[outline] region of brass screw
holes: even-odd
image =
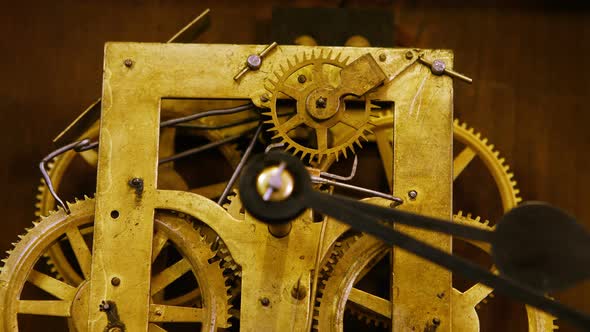
[[[156,316],[162,316],[163,313],[161,309],[156,309],[158,310],[154,310],[156,311],[154,312]]]
[[[411,200],[415,200],[418,194],[419,193],[415,190],[410,190],[408,193],[408,195]]]
[[[412,52],[411,51],[407,51],[405,54],[405,58],[409,60],[411,60],[413,57],[414,56]]]
[[[133,65],[133,60],[131,59],[126,59],[124,60],[124,64],[127,68],[131,68]]]
[[[116,277],[113,277],[111,280],[111,284],[114,286],[119,286],[121,282],[120,278]]]
[[[305,75],[302,74],[298,76],[298,82],[302,84],[306,82],[306,80],[307,80]]]
[[[267,102],[269,101],[269,97],[268,94],[264,94],[260,96],[261,103],[262,102]]]
[[[435,317],[434,319],[433,317],[432,323],[437,326],[441,324],[441,320],[439,318]]]
[[[270,305],[270,300],[267,298],[265,297],[260,299],[260,303],[264,306],[265,306],[265,307]]]
[[[113,327],[109,329],[108,332],[123,332],[122,328],[118,327]]]
[[[382,62],[386,61],[387,57],[385,53],[384,55],[383,53],[379,55],[379,60]]]

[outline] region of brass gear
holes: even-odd
[[[62,280],[78,284],[82,281],[79,275],[69,263],[60,246],[57,245],[49,249],[44,255],[52,273],[54,273]],[[78,154],[75,151],[71,150],[57,157],[47,165],[49,175],[56,191],[57,191],[68,169]],[[37,191],[35,207],[35,216],[40,217],[45,216],[56,208],[56,204],[55,200],[49,191],[43,179],[41,179]],[[159,177],[159,181],[165,180],[165,186],[169,188],[180,189],[188,189],[180,176],[174,170],[170,165],[163,165]],[[240,153],[236,148],[236,144],[227,144],[220,147],[220,151],[232,166],[236,166],[240,159]],[[226,130],[210,130],[202,131],[205,138],[215,141],[226,137]],[[95,166],[96,160],[96,152],[92,150],[79,153],[88,164]],[[166,147],[171,153],[174,136],[163,133],[161,140],[165,141],[161,145]],[[98,137],[98,126],[94,124],[82,137],[94,138]],[[212,120],[204,119],[208,125],[216,125]]]
[[[269,102],[270,111],[262,113],[272,119],[265,121],[273,126],[268,130],[276,133],[272,139],[277,139],[285,145],[285,150],[291,151],[294,156],[300,154],[301,159],[308,157],[311,162],[316,158],[319,162],[326,156],[331,156],[337,160],[341,154],[346,157],[348,149],[354,154],[354,143],[361,147],[361,139],[367,140],[372,125],[370,113],[373,107],[368,100],[364,99],[359,100],[366,106],[358,112],[346,111],[345,101],[332,92],[341,83],[339,73],[347,64],[349,58],[341,59],[341,54],[336,54],[333,58],[331,51],[325,54],[321,51],[317,55],[313,50],[310,54],[303,53],[301,57],[295,56],[294,61],[287,60],[287,68],[281,67],[281,75],[275,72],[276,80],[269,79],[270,85],[265,87],[271,94]],[[284,120],[285,113],[279,113],[278,102],[284,95],[296,101],[296,113]],[[294,132],[301,127],[306,127],[313,132],[315,146],[305,145],[297,141]],[[330,136],[336,129],[339,133],[339,139],[330,141]]]
[[[386,255],[390,252],[390,247],[384,244],[379,240],[369,235],[361,235],[354,238],[354,242],[349,242],[349,245],[342,247],[344,253],[333,253],[338,259],[325,262],[322,271],[330,271],[321,276],[321,281],[316,302],[314,321],[314,329],[320,332],[335,331],[343,331],[344,308],[348,309],[360,319],[370,324],[385,326],[389,326],[391,318],[378,314],[348,300],[354,285]],[[492,291],[488,286],[477,284],[464,292],[453,289],[452,297],[453,331],[479,331],[479,322],[475,308],[478,303],[485,301]],[[554,323],[555,318],[534,308],[526,306],[529,325],[529,332],[544,332],[554,330],[558,328]],[[461,213],[454,216],[453,220],[458,223],[485,229],[494,229],[485,221]],[[490,250],[489,245],[483,243],[468,241],[489,254]],[[385,299],[379,299],[383,301],[390,301]]]
[[[88,291],[88,282],[84,280],[77,284],[60,281],[53,277],[35,270],[35,266],[43,254],[55,243],[64,237],[76,243],[76,257],[85,257],[86,265],[91,257],[91,253],[81,234],[81,229],[93,223],[94,209],[95,203],[93,199],[86,199],[69,205],[72,213],[68,215],[62,210],[55,211],[33,223],[34,227],[25,234],[9,253],[8,257],[2,261],[4,265],[0,274],[0,329],[4,331],[18,331],[18,313],[65,316],[71,317],[69,322],[70,328],[76,331],[84,331],[87,324],[87,310],[85,298]],[[224,269],[218,264],[209,264],[206,260],[216,254],[210,250],[210,244],[193,228],[193,224],[172,214],[160,212],[156,215],[155,224],[156,236],[161,235],[168,239],[165,244],[177,251],[182,257],[175,265],[181,262],[188,265],[187,273],[192,271],[199,286],[198,291],[200,295],[200,310],[204,310],[203,330],[229,327],[229,299],[228,290],[225,284]],[[34,285],[55,297],[59,301],[44,302],[40,300],[21,300],[20,296],[26,283]],[[167,270],[165,269],[152,276],[152,282],[157,283],[158,275]],[[153,303],[157,305],[169,305],[158,303],[159,297],[154,293]],[[168,285],[160,284],[159,288],[164,289]],[[173,305],[182,305],[182,301],[178,301]]]
[[[502,203],[502,207],[505,213],[519,204],[523,200],[520,196],[520,190],[516,187],[517,183],[514,179],[514,175],[507,164],[505,159],[501,157],[494,145],[489,143],[487,138],[483,138],[481,134],[470,127],[466,123],[459,120],[455,119],[453,123],[453,139],[463,143],[466,147],[455,159],[455,170],[454,179],[460,174],[461,170],[467,166],[472,159],[476,156],[482,161],[493,178],[499,193]],[[378,119],[374,120],[375,126],[373,130],[376,136],[385,131],[389,144],[393,144],[393,133],[391,132],[393,124],[393,115],[391,112],[381,113]],[[380,149],[380,152],[392,153],[393,146],[388,149]],[[325,170],[332,165],[328,162],[323,165],[322,169]]]

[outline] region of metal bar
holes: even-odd
[[[254,135],[236,168],[218,201],[218,205],[222,205],[242,170],[252,151],[258,137],[262,130],[263,124],[261,123],[256,130]]]
[[[190,121],[210,116],[223,115],[233,114],[251,109],[255,107],[255,105],[251,103],[246,104],[242,105],[231,108],[224,109],[220,109],[212,110],[183,117],[173,119],[161,122],[160,125],[161,128],[175,125],[181,123]]]
[[[335,181],[321,178],[321,177],[312,176],[311,178],[312,182],[331,185],[348,189],[356,191],[361,192],[393,201],[399,204],[403,204],[403,199],[388,194],[373,190],[361,187]]]

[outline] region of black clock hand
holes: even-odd
[[[505,216],[505,221],[500,223],[496,232],[483,231],[469,227],[461,227],[446,221],[383,208],[352,200],[325,194],[312,190],[307,171],[298,159],[280,152],[272,152],[266,155],[257,156],[246,168],[240,182],[240,193],[245,208],[256,218],[271,223],[279,223],[288,222],[308,208],[313,209],[349,224],[354,228],[376,236],[392,246],[396,246],[429,260],[454,272],[483,283],[499,291],[575,324],[584,330],[590,330],[590,317],[584,314],[543,296],[544,290],[567,286],[588,276],[588,269],[590,236],[570,218],[544,206],[536,205],[526,205]],[[494,258],[499,266],[504,266],[524,283],[493,274],[472,263],[440,250],[393,229],[388,225],[382,224],[384,220],[442,232],[453,235],[492,243],[494,250]],[[293,188],[288,195],[277,200],[265,200],[261,197],[267,188],[257,188],[257,179],[264,170],[280,164],[293,179]],[[527,254],[512,260],[511,255],[520,244],[511,234],[522,235],[523,226],[522,219],[525,226],[540,217],[537,229],[530,236],[534,237],[538,235],[543,239],[550,237],[549,246],[556,244],[567,244],[565,250],[555,250],[539,247],[539,241],[523,241],[533,247],[523,251]],[[534,283],[540,266],[538,260],[549,259],[551,267],[558,266],[564,268],[557,274],[542,274],[541,283]],[[553,217],[559,227],[549,227],[551,232],[546,233]],[[577,255],[571,252],[571,247],[583,253]],[[538,262],[530,267],[531,259]],[[548,214],[551,218],[542,218]]]

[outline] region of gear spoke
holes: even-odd
[[[324,63],[320,61],[317,61],[313,63],[312,70],[312,81],[317,85],[323,85],[325,82]]]
[[[61,300],[69,300],[73,299],[76,293],[76,288],[52,277],[43,273],[39,272],[35,270],[31,270],[27,280],[32,284],[50,294],[56,297]]]
[[[360,127],[358,124],[358,122],[353,119],[350,115],[350,114],[345,113],[340,120],[340,122],[356,130],[360,129]]]
[[[205,315],[204,310],[200,308],[164,305],[151,304],[150,309],[149,321],[153,323],[158,322],[203,322]]]
[[[476,155],[475,151],[470,148],[471,147],[467,147],[462,150],[460,154],[455,157],[453,161],[453,180],[455,180],[470,163],[473,160]]]
[[[364,308],[374,312],[386,318],[391,319],[391,301],[382,298],[363,291],[356,288],[351,288],[349,295],[348,300],[353,302]]]
[[[168,238],[164,232],[162,231],[156,231],[156,232],[153,237],[152,252],[152,263],[154,262],[159,255],[161,251],[164,247],[168,240]]]
[[[151,289],[151,295],[155,295],[176,280],[191,270],[191,266],[189,262],[185,257],[179,261],[175,263],[158,274],[152,278]]]
[[[276,90],[282,93],[295,100],[299,100],[302,98],[301,94],[301,90],[298,89],[290,85],[286,84],[283,84]]]
[[[302,119],[299,115],[295,115],[285,122],[279,125],[277,128],[280,132],[286,133],[295,128],[303,123]]]
[[[328,129],[326,128],[317,128],[316,131],[317,144],[318,150],[323,151],[327,150],[328,148]]]
[[[83,237],[78,228],[74,226],[68,229],[66,233],[69,241],[76,257],[79,265],[85,278],[88,279],[90,278],[91,264],[91,254],[89,249]]]
[[[71,317],[70,309],[71,305],[71,301],[35,300],[18,300],[18,313],[22,314],[26,314],[48,316]]]

